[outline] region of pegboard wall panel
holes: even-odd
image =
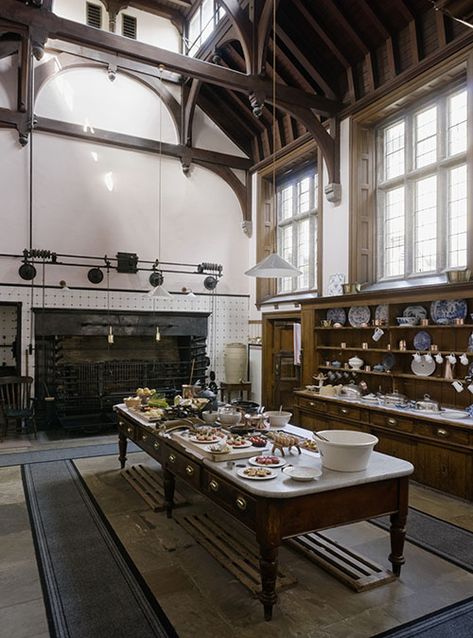
[[[248,343],[249,298],[245,296],[228,297],[224,296],[202,295],[191,297],[183,295],[176,295],[171,298],[151,298],[142,293],[120,292],[110,291],[107,304],[107,292],[102,290],[49,289],[0,286],[0,302],[22,302],[22,372],[34,375],[34,357],[26,354],[30,344],[34,347],[34,320],[31,309],[51,308],[74,309],[86,309],[106,311],[108,307],[114,311],[146,311],[159,313],[160,311],[195,312],[209,312],[207,352],[211,361],[211,369],[215,370],[218,383],[224,380],[224,369],[223,360],[224,348],[227,343],[234,342]]]
[[[17,325],[17,310],[15,306],[0,306],[0,366],[15,366],[15,361],[12,349],[13,344],[16,339]]]

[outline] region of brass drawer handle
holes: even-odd
[[[247,504],[246,500],[242,497],[237,497],[236,502],[237,507],[241,510],[243,511],[246,510],[247,506]]]
[[[133,432],[133,428],[132,427],[128,427],[127,429],[127,433],[130,434],[134,433]]]
[[[388,420],[387,421],[389,425],[393,425],[393,426],[397,425],[397,420],[393,418],[388,418]]]
[[[119,421],[118,424],[119,422],[119,426],[123,427],[125,425],[123,421]]]
[[[345,414],[345,415],[349,413],[349,410],[346,408],[341,408],[339,409],[340,413]]]
[[[154,442],[153,446],[157,451],[160,447],[160,443],[156,441],[157,442]]]
[[[219,484],[216,480],[212,480],[209,482],[209,486],[212,491],[217,492],[219,489]]]
[[[315,404],[314,402],[310,402],[309,404],[312,408],[313,406],[314,408]]]
[[[141,438],[143,440],[141,441],[146,441],[148,437],[148,435],[147,434],[143,434]]]
[[[194,473],[194,468],[192,466],[188,465],[186,467],[186,472],[188,476],[192,476]]]
[[[437,433],[438,436],[443,437],[447,437],[448,435],[448,431],[442,428],[438,428],[436,433]]]
[[[171,463],[175,463],[176,461],[176,456],[174,454],[170,454],[168,457],[169,462]]]

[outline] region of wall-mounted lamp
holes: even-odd
[[[87,276],[90,283],[97,284],[101,283],[104,277],[104,275],[101,269],[96,267],[95,268],[91,268],[88,272]]]

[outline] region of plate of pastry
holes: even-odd
[[[227,444],[233,448],[245,448],[250,447],[252,446],[252,442],[247,439],[244,438],[239,436],[232,436],[227,439]]]
[[[265,467],[247,467],[237,470],[237,475],[243,478],[251,480],[265,480],[272,479],[277,477],[277,473],[270,469]]]
[[[256,456],[249,459],[249,464],[256,466],[261,466],[274,468],[283,466],[286,464],[284,460],[277,456],[273,455],[259,455],[261,456]]]

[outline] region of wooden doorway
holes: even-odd
[[[294,324],[300,324],[300,316],[298,312],[283,314],[276,313],[263,315],[263,368],[262,372],[263,398],[263,403],[267,409],[278,409],[282,405],[284,409],[292,411],[293,405],[293,390],[300,386],[300,365],[294,365]]]

